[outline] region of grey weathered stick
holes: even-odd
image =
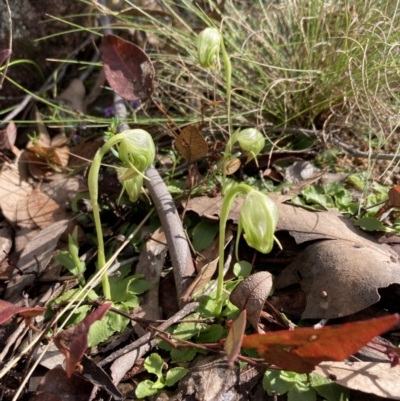
[[[146,172],[146,176],[151,180],[144,182],[154,203],[164,229],[167,241],[170,256],[172,264],[178,300],[179,303],[182,295],[189,283],[189,278],[195,274],[195,270],[190,251],[189,245],[179,216],[173,199],[160,175],[154,167],[150,167]]]

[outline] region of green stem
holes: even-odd
[[[225,243],[226,225],[229,215],[230,210],[235,199],[238,195],[247,194],[254,190],[254,189],[249,186],[245,184],[241,183],[236,185],[227,191],[224,197],[222,205],[220,218],[219,237],[219,258],[218,273],[217,286],[216,301],[215,312],[216,316],[220,316],[222,309],[223,278],[224,264],[224,249]]]
[[[100,217],[100,210],[98,202],[98,181],[102,158],[109,149],[121,140],[121,134],[112,137],[98,150],[92,162],[88,176],[88,184],[93,211],[93,214],[97,237],[98,247],[98,264],[97,269],[101,270],[106,263],[103,235]],[[103,272],[102,279],[103,295],[107,300],[111,300],[111,292],[107,272]]]
[[[231,85],[232,67],[230,59],[225,47],[223,37],[221,40],[221,48],[224,64],[225,71],[226,89],[227,106],[228,126],[228,135],[231,139],[232,129],[231,104]],[[223,164],[223,177],[222,190],[222,194],[224,194],[226,189],[226,169],[227,157],[225,153]],[[230,156],[232,152],[232,147],[230,139],[228,143],[229,148],[226,151]]]

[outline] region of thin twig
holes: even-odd
[[[133,351],[147,344],[147,351],[139,353],[142,355],[150,349],[155,345],[155,333],[149,332],[132,343],[117,351],[108,356],[98,363],[99,366],[104,366],[127,354],[131,351]],[[199,302],[194,302],[187,304],[179,311],[173,316],[158,327],[161,330],[165,330],[169,327],[175,324],[194,311],[199,306]],[[135,363],[135,360],[132,360],[132,367]]]
[[[9,32],[9,50],[10,52],[6,60],[5,68],[0,79],[0,89],[2,89],[2,87],[8,68],[12,53],[12,16],[11,11],[8,0],[5,0],[7,10],[8,14]]]

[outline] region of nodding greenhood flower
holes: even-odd
[[[254,190],[247,194],[243,202],[240,214],[238,228],[238,238],[244,229],[244,236],[248,245],[263,253],[269,253],[272,249],[275,239],[274,234],[278,221],[278,211],[276,205],[269,197],[258,191]]]
[[[132,169],[120,168],[118,170],[118,177],[123,186],[123,190],[125,190],[128,195],[130,201],[134,203],[138,200],[143,184],[143,175],[137,175],[132,176]]]
[[[140,129],[131,129],[114,136],[114,138],[118,137],[120,138],[119,142],[118,151],[120,160],[128,167],[132,167],[140,172],[144,172],[154,161],[156,152],[154,143],[152,137],[147,131]]]
[[[257,155],[261,152],[265,145],[265,137],[261,132],[254,128],[247,128],[237,133],[236,139],[242,149],[246,152],[248,156],[247,161],[248,162],[254,158],[255,159]]]
[[[211,68],[215,66],[215,65],[219,66],[219,54],[221,43],[222,38],[220,33],[218,29],[211,27],[206,28],[198,35],[197,42],[198,57],[200,65],[205,68]]]

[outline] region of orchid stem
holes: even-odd
[[[225,71],[226,89],[227,106],[228,126],[228,135],[229,139],[231,138],[232,130],[231,104],[231,85],[232,67],[230,59],[225,47],[223,37],[221,40],[221,50],[223,58]],[[223,166],[223,177],[222,190],[222,194],[224,194],[226,190],[226,166],[228,157],[224,153]],[[232,145],[230,139],[228,142],[228,147],[227,151],[230,156],[232,152]]]
[[[97,152],[92,162],[88,176],[88,184],[91,202],[93,211],[93,215],[96,231],[98,246],[98,264],[97,269],[100,270],[106,265],[104,243],[102,227],[100,217],[100,210],[98,202],[98,185],[99,173],[102,159],[108,150],[121,140],[121,136],[115,135],[106,142]],[[107,272],[103,272],[102,279],[103,295],[107,300],[111,300],[111,291],[109,282]]]
[[[216,296],[215,315],[218,316],[221,314],[222,308],[222,302],[224,267],[224,250],[226,230],[226,225],[232,205],[235,199],[238,195],[247,194],[255,190],[246,184],[241,183],[236,185],[228,190],[224,197],[222,205],[220,218],[219,237],[219,261],[218,268],[217,289]]]

